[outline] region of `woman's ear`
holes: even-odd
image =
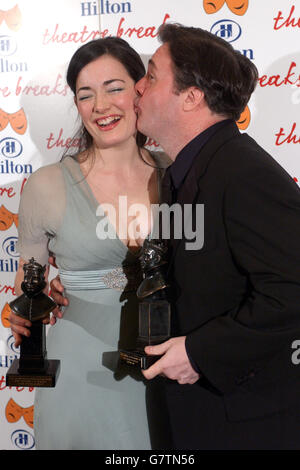
[[[188,89],[183,92],[185,94],[183,102],[183,110],[186,111],[190,111],[195,110],[198,106],[202,104],[204,99],[204,95],[203,91],[196,87],[189,87]]]

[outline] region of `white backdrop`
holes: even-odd
[[[64,0],[39,1],[33,0],[0,0],[0,310],[1,314],[0,331],[0,450],[34,449],[33,414],[34,389],[10,388],[5,386],[5,374],[13,359],[18,356],[9,327],[7,303],[14,298],[13,283],[18,264],[18,255],[15,246],[17,240],[18,208],[21,191],[28,177],[41,166],[58,161],[69,144],[78,123],[72,95],[65,83],[65,75],[68,62],[74,51],[85,42],[101,36],[118,35],[129,42],[141,55],[145,63],[158,45],[157,30],[160,24],[167,21],[205,28],[231,42],[233,46],[254,61],[259,71],[260,81],[248,107],[238,121],[239,129],[250,133],[300,184],[300,126],[299,117],[300,89],[300,52],[299,48],[300,0],[214,0],[210,2],[203,0],[132,0],[128,1],[100,0],[96,1]],[[157,144],[151,141],[147,144],[154,149]]]

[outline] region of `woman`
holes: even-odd
[[[74,94],[74,100],[83,123],[80,152],[74,157],[67,156],[59,163],[40,168],[28,181],[24,189],[20,205],[19,241],[20,265],[16,280],[16,294],[20,295],[24,261],[33,256],[39,263],[46,264],[50,251],[54,253],[62,282],[65,287],[69,303],[59,324],[50,328],[47,339],[48,357],[61,359],[61,371],[55,389],[37,389],[35,401],[35,425],[36,447],[40,449],[149,449],[150,445],[145,403],[145,388],[141,373],[118,362],[118,349],[134,347],[137,334],[137,304],[135,289],[140,281],[138,254],[143,240],[151,230],[151,204],[158,203],[161,168],[168,165],[166,157],[152,155],[142,147],[146,138],[136,131],[136,115],[134,110],[135,84],[144,74],[144,67],[138,54],[121,38],[104,38],[85,44],[72,57],[67,74],[67,81]],[[12,314],[10,318],[16,342],[20,343],[20,334],[26,333],[26,324]],[[147,209],[137,214],[130,210],[136,203]]]

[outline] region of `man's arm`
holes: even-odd
[[[265,384],[278,381],[284,382],[285,378],[294,376],[297,372],[291,361],[291,345],[294,339],[300,339],[300,253],[299,249],[300,231],[300,190],[294,181],[276,164],[264,163],[265,154],[256,151],[243,155],[235,173],[229,181],[224,195],[223,218],[226,230],[228,243],[234,261],[243,274],[247,276],[249,289],[240,305],[207,323],[187,336],[186,347],[205,377],[222,393],[230,392],[250,380]]]
[[[227,188],[224,199],[223,216],[232,256],[239,267],[248,277],[250,289],[241,305],[232,311],[222,314],[187,335],[185,342],[186,349],[198,368],[210,383],[223,393],[233,391],[239,384],[254,378],[264,381],[280,379],[294,367],[291,362],[291,344],[294,339],[300,339],[300,254],[299,250],[300,230],[300,190],[290,177],[277,166],[267,169],[259,161],[260,155],[252,157],[257,159],[257,163],[234,175]],[[154,373],[160,373],[179,381],[181,376],[175,374],[178,358],[169,352],[145,373],[152,378]],[[158,351],[160,347],[154,346],[151,352]],[[182,350],[182,358],[187,352]]]

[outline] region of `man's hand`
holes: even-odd
[[[199,380],[200,376],[192,367],[186,352],[185,343],[186,336],[172,338],[171,339],[159,345],[151,346],[147,346],[145,349],[145,353],[153,355],[162,355],[164,356],[160,359],[148,369],[142,372],[146,379],[152,379],[158,375],[162,375],[168,377],[169,379],[176,380],[180,384],[193,384]]]
[[[58,305],[54,311],[52,312],[52,316],[50,322],[51,326],[55,324],[57,318],[61,318],[63,317],[63,313],[61,309],[61,307],[65,307],[69,304],[68,299],[63,295],[64,291],[64,288],[60,281],[59,275],[55,277],[55,278],[51,280],[50,284],[51,290],[51,296],[57,304]]]

